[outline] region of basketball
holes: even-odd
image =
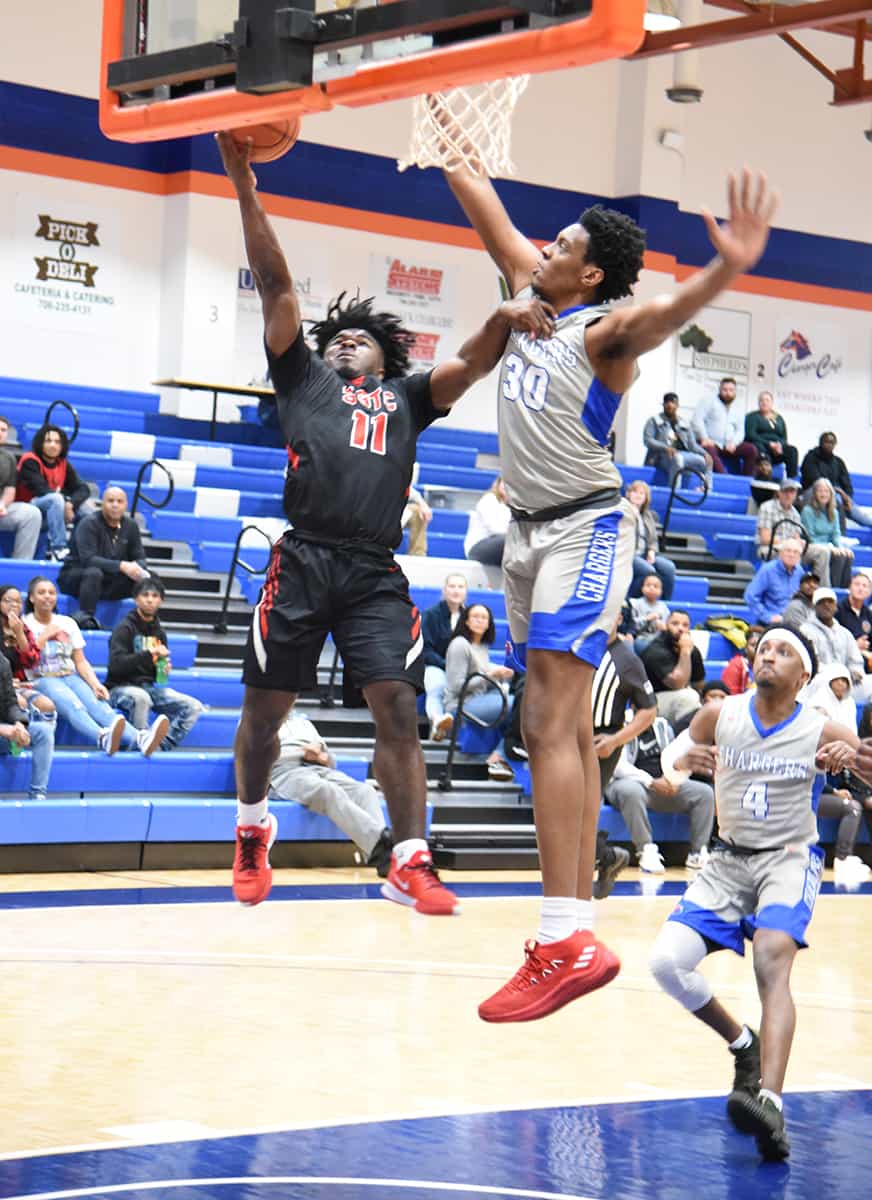
[[[300,133],[300,119],[296,117],[286,120],[242,127],[230,131],[236,142],[243,145],[250,139],[252,144],[250,161],[254,163],[265,163],[274,161],[286,153],[295,143]]]

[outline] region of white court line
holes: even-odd
[[[483,1196],[496,1196],[520,1198],[524,1200],[593,1200],[576,1193],[572,1194],[496,1187],[463,1183],[450,1183],[421,1180],[370,1179],[349,1177],[249,1177],[237,1177],[170,1180],[120,1184],[94,1188],[77,1189],[13,1196],[8,1200],[72,1200],[76,1198],[162,1189],[226,1186],[256,1187],[294,1184],[305,1184],[317,1186],[348,1186],[427,1190],[435,1192],[476,1192]]]

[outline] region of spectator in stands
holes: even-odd
[[[15,536],[11,558],[16,559],[34,559],[42,521],[42,513],[32,504],[16,500],[17,469],[15,455],[5,447],[9,431],[10,423],[7,417],[0,415],[0,532],[14,532]]]
[[[466,558],[486,565],[501,566],[506,533],[511,519],[511,511],[508,505],[506,490],[502,478],[498,476],[488,490],[483,494],[470,514],[468,528],[464,543],[464,551]]]
[[[776,558],[762,565],[745,589],[744,598],[755,624],[764,625],[781,622],[783,613],[793,595],[799,588],[804,572],[800,564],[802,553],[802,544],[798,538],[786,538],[778,544]]]
[[[430,723],[430,739],[437,742],[443,740],[452,727],[453,717],[444,710],[445,672],[445,655],[450,641],[456,630],[467,597],[467,581],[461,573],[451,573],[445,578],[441,600],[423,612],[422,621],[422,632],[424,643],[424,685],[426,697],[425,710]]]
[[[648,811],[687,813],[689,819],[689,850],[684,864],[687,869],[700,870],[708,859],[707,846],[712,834],[715,813],[714,792],[711,784],[689,780],[677,787],[663,777],[660,759],[661,751],[674,737],[671,727],[663,717],[658,717],[651,729],[626,745],[617,763],[613,777],[603,793],[607,802],[621,813],[630,833],[640,870],[647,873],[660,874],[664,873],[664,861],[654,840]]]
[[[836,621],[837,597],[833,589],[820,587],[816,590],[813,597],[814,615],[799,630],[813,644],[820,667],[836,664],[848,667],[855,697],[865,701],[872,693],[872,676],[865,675],[865,664],[853,635]]]
[[[745,416],[744,439],[756,448],[758,455],[765,455],[775,464],[783,464],[787,476],[792,477],[796,476],[798,465],[798,454],[796,448],[787,441],[788,434],[784,418],[774,410],[774,399],[771,392],[764,390],[758,394],[758,412],[750,412]]]
[[[809,539],[810,546],[824,547],[829,555],[828,564],[829,583],[837,587],[844,586],[849,577],[853,561],[853,551],[843,544],[833,487],[828,479],[821,477],[812,484],[810,497],[802,510],[802,522]],[[823,579],[828,575],[826,570],[819,561],[815,564]]]
[[[487,759],[488,776],[493,779],[507,781],[513,779],[513,770],[505,760],[502,739],[509,723],[512,701],[502,686],[511,680],[514,673],[510,667],[490,664],[489,650],[495,639],[495,627],[492,612],[486,605],[475,603],[465,609],[446,652],[446,680],[444,702],[446,712],[456,719],[459,697],[465,681],[473,672],[486,677],[472,680],[463,702],[463,713],[488,724],[496,724],[500,734],[500,743]],[[499,686],[489,686],[488,679]]]
[[[773,477],[773,465],[768,456],[759,455],[750,486],[750,495],[753,507],[749,505],[749,511],[758,511],[761,506],[771,500],[777,498],[779,484]]]
[[[710,679],[705,682],[702,687],[700,693],[702,706],[724,700],[730,694],[722,679]]]
[[[41,695],[26,682],[26,670],[39,663],[40,653],[33,633],[24,622],[21,615],[23,606],[20,590],[13,585],[0,586],[0,631],[2,635],[2,652],[9,664],[18,697],[19,705],[23,708],[32,708],[38,716],[53,723],[55,719],[55,705],[46,697]]]
[[[117,600],[131,596],[135,584],[149,574],[139,529],[134,519],[126,515],[127,495],[120,487],[110,486],[104,490],[100,509],[80,522],[74,533],[69,555],[62,567],[58,581],[61,591],[78,598],[79,609],[74,618],[82,629],[95,630],[100,628],[96,615],[97,602],[101,599]]]
[[[401,520],[402,529],[408,529],[408,540],[406,553],[411,556],[427,556],[427,528],[432,519],[432,510],[416,486],[420,464],[416,462],[413,467],[412,482]]]
[[[656,519],[650,506],[651,494],[648,484],[641,480],[635,480],[626,487],[626,498],[636,510],[636,544],[633,565],[633,576],[628,596],[640,596],[643,579],[653,571],[660,577],[663,589],[663,600],[669,601],[674,590],[675,578],[675,566],[671,559],[659,553],[659,537]]]
[[[643,431],[643,441],[646,448],[645,464],[654,466],[666,472],[670,488],[677,475],[689,468],[693,468],[704,473],[709,486],[711,486],[712,457],[699,445],[691,426],[679,418],[679,400],[676,393],[668,392],[663,396],[662,414],[648,418]],[[687,475],[682,480],[682,484],[687,485],[695,480],[693,476]]]
[[[54,582],[38,575],[30,581],[27,599],[28,611],[24,622],[34,634],[40,653],[39,663],[25,671],[35,689],[52,700],[60,717],[109,756],[119,749],[137,749],[146,757],[150,756],[165,737],[169,724],[166,716],[159,716],[149,729],[138,732],[110,707],[108,690],[100,682],[84,653],[84,639],[78,626],[72,618],[55,613],[57,594]]]
[[[159,612],[165,594],[163,584],[155,577],[147,577],[135,583],[133,593],[135,608],[116,625],[109,642],[109,661],[106,681],[110,703],[121,711],[136,730],[144,730],[150,725],[154,714],[165,714],[169,721],[169,727],[160,749],[167,751],[177,748],[191,730],[204,709],[199,699],[166,686],[172,668],[166,634],[160,621]]]
[[[13,750],[13,746],[31,750],[31,775],[28,798],[32,800],[46,800],[54,749],[54,722],[39,720],[31,721],[26,708],[20,707],[8,659],[0,654],[0,756],[18,752]]]
[[[760,627],[752,626],[748,633],[745,648],[730,659],[722,671],[721,680],[729,694],[740,694],[750,689],[753,685],[753,663],[757,645],[762,631]]]
[[[758,456],[757,450],[751,442],[744,439],[744,427],[743,416],[735,408],[737,390],[734,378],[726,377],[721,380],[717,397],[711,397],[698,404],[691,423],[694,432],[700,444],[712,459],[713,469],[715,473],[726,473],[729,469],[747,476],[753,475]]]
[[[805,573],[802,578],[798,589],[791,598],[782,615],[782,623],[786,626],[798,630],[804,622],[814,616],[813,596],[818,587],[822,585],[822,581],[816,572],[810,568],[805,568]]]
[[[662,598],[662,583],[658,574],[650,573],[642,581],[641,596],[630,599],[631,627],[634,638],[636,651],[639,653],[652,641],[655,636],[666,628],[670,610]]]
[[[802,561],[814,571],[822,583],[829,587],[831,547],[811,542],[808,538],[801,514],[796,505],[799,489],[798,480],[785,477],[778,486],[776,497],[761,504],[757,517],[757,555],[762,558],[769,554],[773,536],[779,542],[789,537],[799,537],[804,546]]]
[[[658,634],[642,653],[641,657],[657,697],[658,714],[667,719],[678,733],[686,726],[700,705],[699,690],[706,678],[702,658],[692,639],[690,617],[686,610],[676,608],[671,611],[664,631]]]
[[[870,648],[870,635],[872,635],[872,610],[868,603],[872,587],[869,577],[864,571],[853,574],[847,594],[838,605],[836,617],[840,625],[849,630],[854,637],[858,648],[864,661],[867,675],[872,669],[872,648]]]
[[[90,495],[88,483],[82,481],[68,459],[69,440],[65,431],[58,426],[49,424],[41,427],[32,438],[31,451],[23,454],[18,463],[16,501],[32,503],[39,509],[46,524],[48,539],[48,557],[62,562],[68,555],[67,527],[72,525],[77,515],[85,515]]]
[[[336,768],[336,759],[312,722],[296,711],[292,711],[279,729],[279,756],[271,769],[269,799],[292,801],[329,818],[359,849],[367,865],[374,867],[380,877],[387,878],[393,843],[391,833],[385,825],[380,797],[369,783],[358,781]]]
[[[831,484],[845,512],[849,514],[852,506],[853,484],[844,460],[834,453],[837,442],[836,434],[832,432],[825,432],[820,435],[818,446],[808,451],[803,460],[801,470],[801,480],[804,491],[810,496],[813,485],[820,478],[827,479]]]

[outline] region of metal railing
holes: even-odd
[[[781,518],[772,526],[770,538],[764,557],[764,561],[770,561],[774,554],[777,540],[776,533],[781,526],[790,526],[793,532],[788,536],[798,538],[803,542],[803,558],[810,540],[804,528],[798,525],[794,518]]]
[[[504,690],[496,681],[480,672],[472,672],[466,677],[460,692],[447,755],[444,766],[437,779],[437,786],[440,791],[451,791],[453,787],[452,774],[459,732],[463,719],[482,728],[496,728],[504,719],[508,706],[508,699]],[[489,722],[463,711],[463,703],[468,691],[470,683],[477,678],[484,679],[488,686],[498,691],[502,702],[501,711],[496,720]]]
[[[705,501],[709,493],[709,485],[706,475],[696,467],[686,467],[677,473],[673,480],[670,490],[670,494],[662,524],[662,535],[664,542],[667,534],[671,518],[673,505],[676,500],[680,503],[693,508],[700,507]],[[688,474],[696,475],[702,481],[703,487],[698,500],[692,500],[683,495],[678,494],[679,484],[683,476]]]
[[[320,697],[319,702],[320,707],[327,708],[335,707],[335,697],[334,695],[340,657],[340,652],[338,646],[335,646],[333,659],[328,680],[324,694]]]
[[[79,417],[76,409],[66,401],[61,399],[57,399],[50,404],[43,417],[43,427],[51,422],[51,417],[55,408],[60,407],[64,408],[71,414],[73,421],[73,430],[72,435],[68,435],[68,442],[71,447],[76,439],[79,431],[80,425]]]
[[[175,486],[173,476],[169,469],[159,460],[154,458],[143,463],[140,467],[137,475],[136,482],[130,509],[130,516],[135,517],[140,500],[153,509],[158,510],[167,506],[173,498]],[[164,472],[168,481],[168,488],[166,496],[160,502],[154,501],[142,491],[143,483],[143,478],[147,469],[154,465]]]
[[[265,574],[268,569],[273,547],[273,543],[268,534],[257,525],[250,524],[245,526],[240,530],[236,540],[231,566],[229,571],[219,618],[213,627],[214,632],[221,634],[227,634],[229,630],[226,616],[232,588],[236,575],[237,568],[241,568],[251,575]],[[270,556],[265,567],[261,568],[254,567],[244,561],[240,556],[241,544],[243,538],[248,531],[254,531],[266,541],[270,549]]]

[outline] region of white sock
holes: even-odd
[[[733,1042],[729,1044],[729,1049],[733,1051],[741,1050],[752,1046],[753,1038],[750,1030],[747,1025],[743,1025],[741,1033]]]
[[[761,1088],[759,1093],[760,1099],[770,1099],[779,1111],[783,1111],[783,1101],[781,1096],[767,1089]]]
[[[413,838],[397,843],[393,847],[393,854],[397,862],[397,866],[401,868],[407,863],[416,852],[423,851],[429,855],[428,845],[425,839],[421,838]]]
[[[265,824],[269,815],[268,798],[256,804],[245,804],[238,800],[237,815],[237,826],[248,826]]]
[[[577,900],[577,929],[593,932],[594,927],[594,909],[592,900]]]
[[[537,942],[546,944],[561,941],[573,934],[578,928],[578,900],[574,897],[543,897],[541,905],[539,925],[536,937]]]

